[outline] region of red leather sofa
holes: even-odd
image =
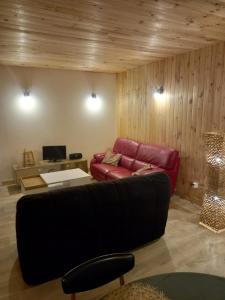
[[[95,154],[90,164],[90,170],[92,175],[96,180],[100,181],[107,180],[120,179],[125,177],[132,176],[132,173],[138,170],[143,167],[147,164],[151,164],[151,169],[143,171],[140,175],[144,175],[156,172],[165,172],[169,176],[171,185],[171,195],[175,190],[176,183],[179,167],[180,159],[178,151],[174,149],[159,145],[149,144],[145,144],[139,143],[135,141],[123,138],[118,138],[115,142],[113,149],[113,152],[122,154],[121,158],[119,162],[118,166],[101,163],[106,153],[101,153]]]

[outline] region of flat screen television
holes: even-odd
[[[65,145],[61,145],[59,146],[43,146],[43,160],[55,161],[59,161],[65,159],[66,159],[66,147]]]

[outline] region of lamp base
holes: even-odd
[[[199,226],[200,225],[215,233],[220,233],[225,231],[225,228],[223,229],[218,230],[214,229],[211,227],[201,222],[199,222]]]

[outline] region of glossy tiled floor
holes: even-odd
[[[171,201],[171,205],[165,236],[159,240],[134,251],[136,262],[136,266],[126,277],[128,282],[151,275],[167,272],[183,271],[202,272],[225,276],[225,233],[217,235],[198,225],[200,209],[198,206],[191,203],[178,197],[174,196]],[[15,210],[16,202],[21,196],[21,194],[9,195],[6,187],[0,187],[0,300],[12,299],[19,300],[50,300],[69,299],[67,296],[63,295],[60,284],[60,280],[55,280],[48,283],[33,287],[26,286],[21,277],[17,256],[15,233]],[[114,282],[104,287],[90,292],[83,293],[78,296],[78,300],[91,299],[95,299],[118,286],[118,282]]]

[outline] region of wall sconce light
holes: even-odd
[[[155,88],[154,93],[154,98],[159,100],[160,98],[161,100],[164,92],[164,88],[161,84],[161,86]]]
[[[157,87],[155,92],[159,94],[162,94],[164,91],[164,87],[162,86],[158,87]]]
[[[28,90],[24,90],[24,97],[29,97],[30,95],[30,91]]]
[[[101,110],[102,106],[102,101],[99,96],[95,95],[97,94],[93,92],[92,91],[91,96],[89,96],[86,102],[86,107],[87,107],[89,111],[93,112],[97,112]]]
[[[33,110],[34,109],[36,105],[36,101],[34,97],[32,96],[31,95],[29,90],[27,89],[26,88],[23,92],[23,93],[19,98],[18,104],[21,110],[25,112],[29,112]]]
[[[93,93],[92,91],[91,97],[95,99],[96,99],[96,93]]]

